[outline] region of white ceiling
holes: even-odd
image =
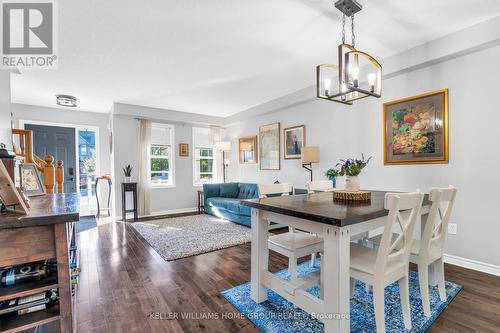
[[[12,102],[56,107],[54,94],[68,94],[77,96],[80,111],[110,112],[113,101],[216,116],[228,116],[314,84],[316,64],[335,61],[335,48],[340,40],[340,14],[333,6],[334,0],[163,0],[87,0],[83,1],[59,1],[59,69],[26,71],[19,75],[12,75]],[[380,59],[394,54],[488,19],[500,15],[500,0],[424,0],[412,1],[390,0],[359,0],[365,9],[356,16],[357,47]]]

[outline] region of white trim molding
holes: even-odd
[[[500,266],[495,265],[474,260],[460,257],[452,255],[445,254],[444,259],[445,263],[454,265],[473,270],[493,275],[500,276]]]

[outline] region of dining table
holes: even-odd
[[[327,192],[246,200],[242,201],[243,205],[251,207],[251,299],[257,303],[266,302],[268,295],[268,288],[323,323],[327,333],[350,333],[350,242],[384,226],[388,212],[384,207],[385,191],[371,191],[371,199],[366,201],[345,201],[336,199],[333,192]],[[322,237],[324,242],[324,249],[321,261],[321,276],[316,272],[292,281],[283,279],[268,271],[269,251],[268,244],[269,226],[271,222],[316,234]],[[427,194],[425,195],[421,212],[415,230],[422,230],[421,216],[428,213],[430,204]],[[322,282],[322,297],[317,297],[307,291],[311,287]],[[430,266],[430,283],[435,285],[434,270]],[[415,238],[419,238],[420,232],[416,232]]]

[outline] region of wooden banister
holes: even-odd
[[[54,157],[50,155],[46,155],[48,156],[45,156],[45,163],[43,172],[44,176],[44,183],[47,195],[48,194],[53,194],[54,192],[55,178],[55,168],[53,164],[54,158]]]
[[[15,151],[18,156],[24,157],[24,163],[33,163],[36,167],[39,173],[43,173],[44,177],[44,183],[47,193],[52,194],[57,190],[58,193],[63,193],[64,173],[63,160],[57,160],[57,166],[54,166],[54,156],[48,155],[43,159],[33,153],[33,136],[31,130],[16,129],[12,129],[12,133],[19,136],[19,145],[20,151]],[[57,188],[54,187],[57,183]]]
[[[64,172],[63,163],[62,159],[57,161],[56,174],[57,192],[59,193],[63,193],[64,191],[63,187],[64,179]]]

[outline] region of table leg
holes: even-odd
[[[100,217],[100,207],[99,200],[98,187],[98,183],[99,179],[97,178],[96,177],[95,184],[95,191],[97,206],[97,211],[96,218],[99,219]]]
[[[112,186],[112,182],[111,179],[108,179],[108,197],[107,204],[108,212],[108,216],[110,216],[110,202]]]
[[[251,232],[252,236],[251,251],[251,297],[255,302],[260,303],[267,300],[267,288],[262,283],[262,272],[268,271],[268,258],[269,254],[268,247],[268,222],[262,218],[262,212],[257,209],[252,209],[251,218]]]
[[[133,196],[134,214],[134,222],[137,222],[138,220],[138,203],[137,196],[137,192],[136,188],[133,192]]]
[[[325,326],[325,333],[350,333],[350,236],[348,230],[342,230],[335,227],[329,226],[325,228],[324,237],[324,253],[322,265],[325,283],[323,287],[324,293],[324,306],[325,316],[323,321]]]

